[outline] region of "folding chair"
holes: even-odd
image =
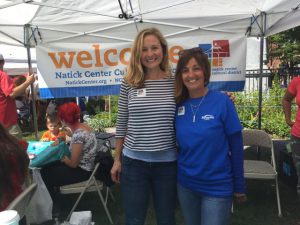
[[[87,181],[77,183],[66,185],[60,187],[60,193],[63,194],[69,194],[80,193],[66,220],[67,221],[69,221],[72,214],[82,197],[84,193],[89,192],[97,192],[99,196],[101,202],[103,206],[110,223],[113,224],[113,222],[109,211],[107,207],[108,200],[109,196],[114,200],[114,197],[111,191],[110,187],[106,186],[104,182],[103,182],[96,178],[97,171],[100,165],[100,162],[96,162],[94,169],[90,177]],[[106,137],[104,138],[100,138],[102,142],[101,141],[102,145],[101,148],[106,147],[109,152],[110,155],[111,153],[111,147],[110,143],[108,139],[110,137]],[[103,197],[102,191],[106,191]]]
[[[37,185],[35,182],[28,187],[18,196],[11,202],[7,208],[7,210],[16,210],[18,213],[21,220],[26,214],[26,209],[32,197],[35,192],[36,191]],[[26,216],[26,224],[29,225],[29,222]]]
[[[276,192],[278,211],[278,216],[280,217],[282,216],[280,200],[278,182],[278,175],[276,169],[274,150],[273,146],[273,142],[270,135],[266,133],[266,132],[262,130],[250,129],[244,129],[243,132],[243,142],[244,146],[250,146],[263,147],[271,151],[271,162],[260,160],[244,160],[244,175],[246,179],[263,179],[267,180],[274,179],[276,186]],[[251,148],[247,148],[247,150],[251,150]]]

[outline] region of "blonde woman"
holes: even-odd
[[[174,212],[176,201],[176,152],[174,124],[175,103],[174,96],[174,77],[170,74],[167,43],[160,31],[154,28],[150,28],[141,31],[137,36],[134,42],[132,50],[132,55],[128,71],[121,86],[119,101],[119,106],[116,135],[116,153],[114,165],[111,171],[112,179],[116,182],[121,182],[126,225],[142,225],[144,224],[151,194],[152,196],[158,225],[175,225]]]

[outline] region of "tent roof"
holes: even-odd
[[[97,42],[101,43],[110,42],[129,42],[133,40],[138,30],[147,27],[157,26],[167,37],[180,37],[186,35],[202,35],[219,33],[232,34],[246,34],[252,36],[261,35],[261,28],[264,27],[266,36],[300,25],[299,0],[213,0],[157,0],[153,1],[145,0],[49,0],[1,0],[0,5],[0,42],[12,45],[25,45],[30,36],[30,45],[34,46],[40,43],[63,42]],[[265,15],[265,26],[261,24],[261,15]],[[24,28],[27,23],[27,32]]]
[[[27,51],[26,48],[19,46],[21,47],[15,46],[11,46],[0,44],[0,52],[3,56],[5,60],[4,71],[9,75],[17,75],[26,74],[29,72],[28,67]],[[34,49],[31,49],[31,59],[33,72],[37,73],[36,72],[37,70],[36,57],[36,53]]]

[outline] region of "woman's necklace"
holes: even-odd
[[[205,98],[206,95],[204,95],[199,103],[200,104],[194,105],[190,103],[191,110],[193,115],[193,123],[195,123],[196,119],[196,115],[200,106]]]

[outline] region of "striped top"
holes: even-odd
[[[121,86],[118,107],[118,115],[116,131],[116,138],[125,138],[124,145],[127,148],[133,151],[158,151],[175,149],[175,138],[174,121],[176,105],[174,95],[174,77],[171,78],[158,80],[146,80],[143,88],[136,88],[130,87],[124,80]]]

